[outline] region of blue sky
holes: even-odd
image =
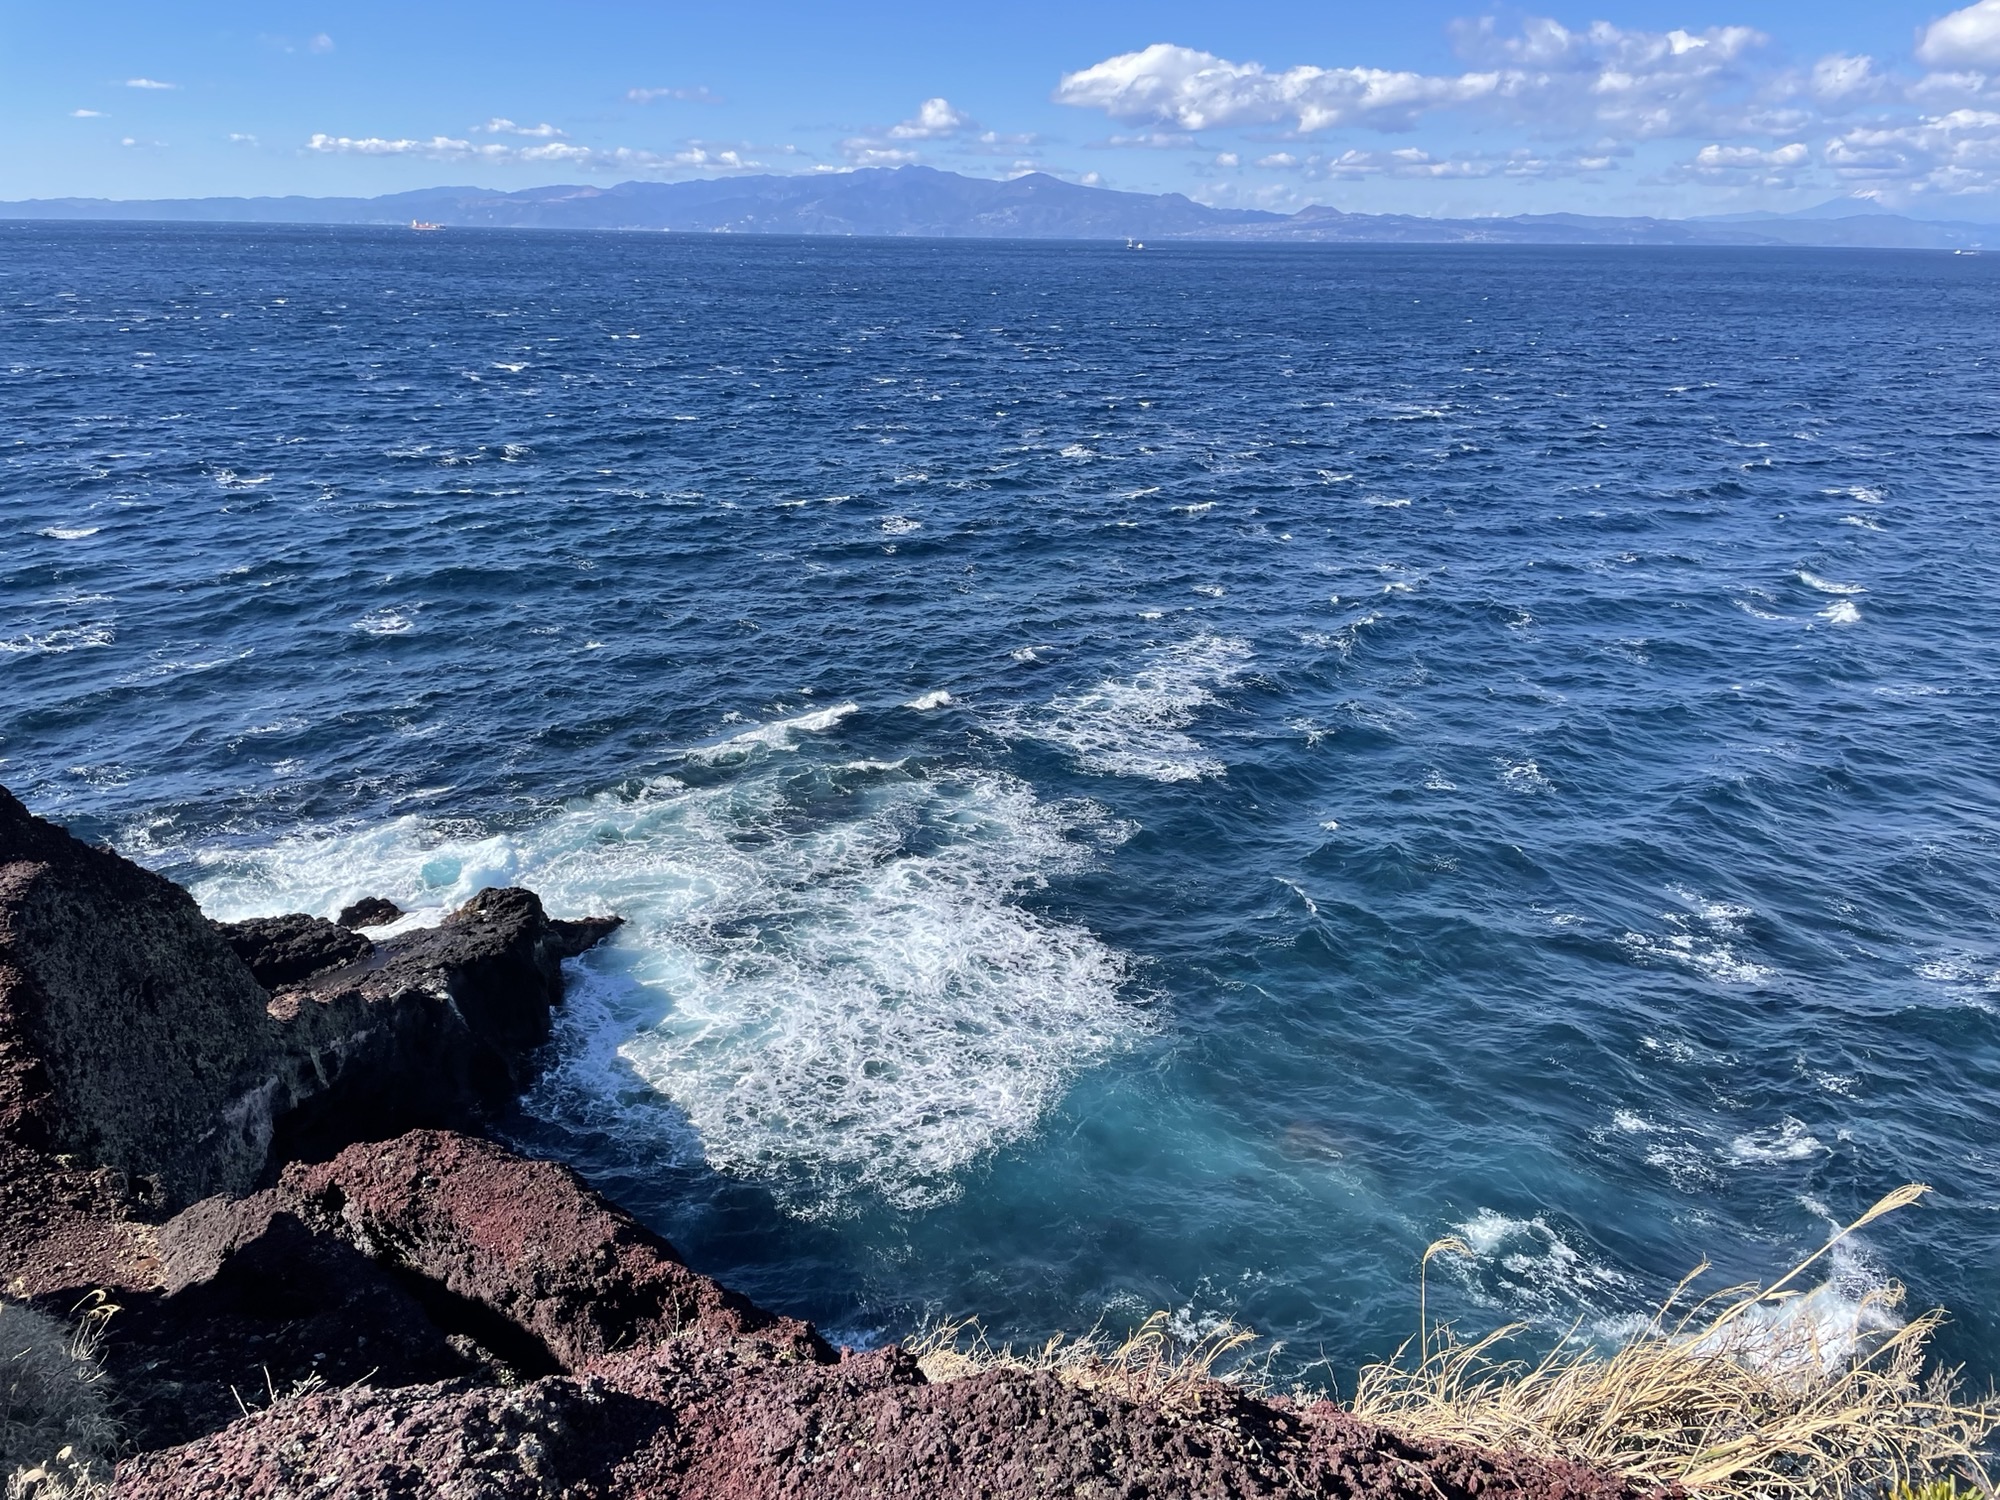
[[[993,177],[1034,169],[1123,189],[1178,190],[1213,203],[1449,214],[1538,211],[1699,213],[1802,206],[1855,191],[1932,216],[2000,220],[2000,0],[1966,6],[1797,0],[1671,0],[1498,8],[1436,0],[1383,4],[1069,3],[683,6],[670,3],[325,3],[6,3],[0,14],[0,197],[380,193],[450,183],[499,187],[838,169],[912,161]]]

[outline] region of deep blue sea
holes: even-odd
[[[1925,1180],[1936,1195],[1844,1246],[1808,1309],[1831,1328],[1890,1277],[1954,1315],[1946,1353],[2000,1376],[2000,257],[1845,251],[1061,245],[10,224],[0,234],[0,780],[40,810],[189,884],[214,916],[336,908],[373,892],[429,917],[488,883],[529,884],[561,915],[616,910],[629,925],[578,966],[553,1070],[511,1128],[637,1209],[703,1270],[857,1344],[958,1315],[1018,1340],[1171,1310],[1184,1331],[1237,1319],[1341,1378],[1415,1332],[1418,1256],[1448,1234],[1476,1252],[1432,1263],[1431,1309],[1477,1331],[1509,1319],[1615,1335],[1705,1257],[1721,1281],[1779,1273],[1890,1187]]]

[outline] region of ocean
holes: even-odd
[[[186,883],[218,919],[392,897],[423,921],[489,884],[528,884],[559,914],[621,913],[618,938],[576,963],[552,1066],[507,1133],[574,1166],[725,1282],[858,1346],[972,1316],[999,1342],[1134,1324],[1158,1308],[1191,1335],[1234,1320],[1272,1340],[1279,1372],[1337,1386],[1417,1332],[1418,1257],[1444,1235],[1468,1247],[1430,1264],[1429,1310],[1471,1332],[1522,1319],[1542,1338],[1617,1338],[1705,1259],[1709,1286],[1781,1273],[1889,1188],[1922,1180],[1936,1193],[1840,1247],[1800,1308],[1838,1338],[1893,1280],[1952,1315],[1941,1353],[2000,1378],[2000,666],[2000,260],[1916,252],[1039,244],[391,230],[5,224],[0,249],[0,779],[33,807]]]

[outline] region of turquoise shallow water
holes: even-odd
[[[1954,1313],[1947,1352],[2000,1376],[2000,849],[1996,794],[2000,261],[1869,252],[1161,248],[14,225],[0,227],[0,778],[33,805],[190,883],[215,915],[334,907],[367,891],[431,912],[489,882],[530,883],[564,914],[615,908],[629,926],[579,968],[554,1070],[512,1129],[572,1161],[733,1285],[861,1343],[952,1313],[1020,1338],[1172,1309],[1183,1329],[1233,1317],[1343,1371],[1414,1330],[1417,1255],[1453,1232],[1476,1253],[1434,1267],[1432,1308],[1480,1327],[1513,1317],[1613,1334],[1704,1256],[1730,1277],[1782,1270],[1888,1187],[1929,1180],[1938,1194],[1841,1253],[1809,1311],[1833,1331],[1890,1275]]]

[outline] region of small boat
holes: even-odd
[[[409,228],[414,231],[440,231],[445,227],[441,223],[412,219]]]
[[[1145,248],[1144,243],[1128,237],[1125,248],[1129,250],[1142,250]]]

